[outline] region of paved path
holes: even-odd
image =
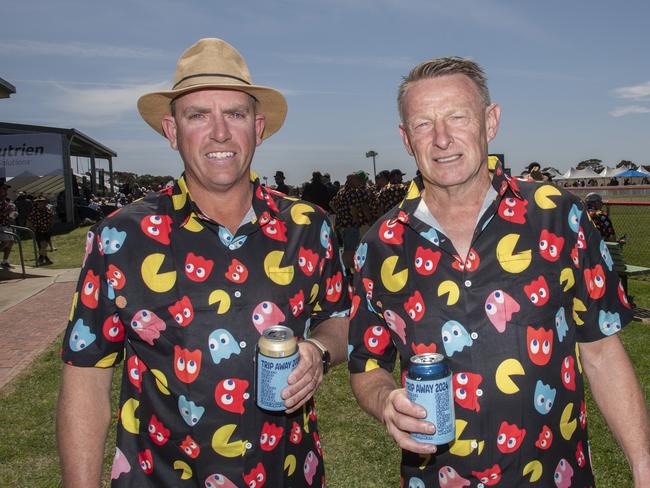
[[[30,365],[31,361],[49,347],[64,330],[67,324],[71,301],[79,274],[79,269],[67,269],[27,268],[27,277],[23,279],[20,274],[3,272],[0,276],[0,390]]]

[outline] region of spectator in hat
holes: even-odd
[[[13,267],[9,262],[9,258],[13,244],[13,236],[9,233],[13,233],[11,226],[15,221],[17,214],[16,208],[7,197],[7,191],[10,186],[6,184],[3,179],[0,183],[0,249],[2,249],[2,259],[0,266],[7,271]]]
[[[39,196],[34,199],[34,204],[28,218],[29,224],[31,228],[35,233],[35,237],[39,247],[39,254],[38,261],[39,265],[49,265],[54,263],[48,258],[48,249],[50,246],[51,233],[53,224],[53,215],[48,206],[48,200],[43,196]]]
[[[117,447],[111,474],[113,486],[132,487],[224,486],[313,487],[324,484],[324,469],[313,396],[330,364],[346,360],[349,297],[329,219],[320,208],[268,190],[251,171],[255,148],[282,127],[287,108],[284,96],[276,90],[254,84],[244,58],[225,40],[211,38],[198,41],[179,57],[173,89],[143,95],[137,103],[141,116],[179,152],[185,172],[172,187],[150,194],[112,214],[91,230],[75,303],[63,343],[63,378],[57,416],[57,432],[64,486],[97,487],[100,482],[105,439],[110,423],[110,393],[114,366],[124,359],[117,431]],[[286,410],[272,413],[259,407],[255,399],[255,349],[261,334],[277,323],[287,327],[298,340],[299,361],[281,392]],[[296,469],[285,469],[293,458]],[[301,467],[309,460],[307,473]]]
[[[602,196],[595,192],[591,192],[586,195],[584,200],[586,204],[589,216],[601,235],[603,240],[613,242],[617,240],[616,234],[612,223],[604,207]]]
[[[282,193],[287,194],[289,193],[289,189],[287,185],[285,183],[285,176],[283,172],[279,170],[275,173],[274,177],[276,184],[276,190]]]

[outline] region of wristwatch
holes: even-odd
[[[321,353],[321,357],[323,369],[323,376],[327,373],[329,369],[331,360],[329,351],[321,342],[316,339],[312,338],[308,338],[304,340],[314,345]]]

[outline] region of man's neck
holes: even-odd
[[[197,185],[192,185],[188,180],[188,188],[193,200],[204,215],[224,226],[234,235],[239,227],[244,217],[251,206],[253,194],[253,186],[249,181],[244,185],[239,185],[225,191],[208,191],[205,187]]]

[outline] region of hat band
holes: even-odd
[[[243,79],[235,76],[222,73],[202,73],[200,74],[195,74],[184,77],[175,84],[172,89],[176,89],[180,84],[189,79],[199,77],[215,77],[213,76],[230,78],[241,82],[247,85],[251,83]]]

